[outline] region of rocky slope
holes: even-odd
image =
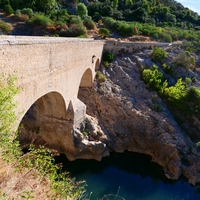
[[[147,154],[152,157],[152,161],[157,163],[163,167],[165,175],[170,179],[177,179],[182,174],[187,177],[190,183],[193,184],[200,182],[200,156],[196,148],[196,146],[179,126],[160,97],[154,91],[150,91],[141,79],[141,65],[150,66],[153,64],[149,57],[152,50],[146,50],[136,54],[124,54],[120,57],[115,57],[115,61],[111,63],[110,67],[106,70],[102,65],[101,70],[107,76],[107,80],[100,84],[96,82],[92,89],[81,89],[79,93],[79,97],[87,106],[87,114],[91,116],[96,120],[96,124],[101,127],[95,134],[91,130],[91,117],[88,123],[90,127],[88,128],[86,123],[88,130],[88,136],[84,137],[90,141],[100,141],[105,144],[105,150],[108,149],[109,151],[122,152],[126,150],[136,152]],[[175,55],[173,51],[180,53],[181,49],[171,49],[171,55]],[[154,110],[155,106],[159,106],[159,112]]]

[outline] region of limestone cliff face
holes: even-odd
[[[102,70],[108,78],[106,82],[99,84],[96,82],[93,88],[87,88],[80,90],[78,98],[87,105],[87,114],[96,119],[96,123],[101,127],[101,131],[94,135],[89,134],[88,139],[95,141],[100,141],[106,145],[105,148],[109,148],[109,151],[122,152],[126,150],[136,152],[147,154],[152,157],[152,161],[157,163],[163,167],[166,176],[171,179],[177,179],[182,174],[188,178],[190,183],[193,184],[200,181],[200,157],[195,145],[179,126],[163,102],[154,91],[150,91],[143,82],[140,77],[141,70],[140,61],[147,65],[151,65],[148,55],[146,59],[140,59],[140,55],[132,55],[130,54],[123,57],[118,57],[106,71],[103,67]],[[145,54],[143,52],[143,58]]]

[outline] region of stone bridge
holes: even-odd
[[[19,139],[23,147],[32,143],[37,145],[41,144],[66,155],[71,160],[79,158],[89,159],[91,158],[99,160],[104,156],[110,154],[106,144],[99,141],[93,141],[85,140],[80,131],[80,125],[84,126],[84,121],[86,114],[86,105],[78,99],[78,95],[82,88],[87,87],[92,87],[96,71],[100,64],[103,48],[114,53],[133,53],[139,51],[143,48],[149,48],[160,45],[157,43],[142,43],[108,42],[104,45],[105,41],[99,41],[91,39],[61,38],[39,37],[9,36],[0,36],[0,73],[10,74],[14,74],[18,77],[17,84],[21,89],[20,93],[15,97],[18,104],[16,111],[17,117],[17,122],[15,126],[15,130],[20,126]],[[162,43],[161,46],[165,46],[170,44]]]
[[[74,148],[72,130],[84,120],[86,112],[86,105],[78,99],[78,92],[83,87],[92,87],[95,74],[95,68],[99,68],[104,42],[90,39],[63,38],[37,37],[7,36],[0,36],[0,72],[7,74],[15,74],[18,79],[17,84],[21,89],[20,93],[15,97],[18,104],[16,112],[18,120],[16,127],[23,121],[23,128],[19,136],[20,140],[23,144],[27,144],[33,141],[40,144],[48,144],[49,148],[54,148],[64,153],[67,151],[72,152]],[[72,159],[76,156],[67,156]],[[23,134],[26,128],[26,133]]]

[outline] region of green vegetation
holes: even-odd
[[[155,90],[160,93],[163,89],[163,82],[164,84],[163,74],[159,71],[157,66],[154,66],[148,69],[143,69],[142,73],[142,77],[146,84],[148,84],[150,87],[151,88]]]
[[[69,174],[61,172],[61,166],[53,164],[55,163],[53,154],[42,146],[36,149],[32,144],[30,147],[28,153],[24,154],[22,153],[19,142],[17,139],[17,135],[13,133],[13,124],[15,124],[16,118],[15,114],[14,109],[17,106],[14,102],[14,97],[19,91],[15,84],[16,80],[16,76],[10,76],[6,77],[3,75],[1,75],[0,80],[0,117],[1,121],[0,132],[0,151],[2,155],[4,160],[11,163],[18,171],[22,172],[27,173],[31,171],[34,175],[42,180],[46,178],[50,181],[51,193],[52,194],[51,199],[76,199],[81,196],[85,186],[85,182],[77,182],[73,179],[70,178]],[[21,195],[22,198],[27,198],[32,196],[30,191],[23,191]],[[5,194],[0,191],[0,198],[7,198]]]
[[[83,36],[87,37],[86,28],[83,34],[83,26],[90,30],[95,28],[94,22],[103,22],[102,26],[99,33],[101,37],[105,38],[110,36],[110,31],[115,32],[122,36],[144,35],[156,40],[170,43],[179,40],[184,41],[183,47],[187,50],[192,51],[198,51],[200,44],[200,16],[196,13],[187,8],[185,8],[179,3],[173,0],[145,0],[141,1],[131,0],[122,1],[114,0],[92,0],[86,3],[75,0],[71,2],[60,0],[30,0],[26,1],[16,0],[0,0],[0,7],[5,8],[5,12],[9,14],[14,11],[17,19],[30,22],[34,25],[40,25],[48,31],[50,35],[55,35],[75,37]],[[79,16],[81,20],[81,24],[75,20],[74,24],[70,22],[73,15]],[[41,14],[39,21],[43,21],[41,24],[34,20]],[[73,2],[73,8],[71,5]]]
[[[110,31],[106,28],[100,28],[99,31],[99,35],[103,38],[109,37],[110,35]]]
[[[114,60],[114,54],[110,53],[106,51],[106,52],[103,53],[103,61],[105,61],[106,63],[106,61],[110,63]]]
[[[85,18],[83,17],[88,16],[88,11],[86,6],[84,5],[86,4],[80,3],[77,5],[77,13],[81,18]]]
[[[8,15],[15,13],[14,12],[14,11],[10,5],[8,5],[10,4],[6,5],[3,7],[3,11]]]
[[[161,48],[157,47],[154,47],[153,52],[152,50],[151,58],[155,61],[160,61],[164,58],[167,57],[167,54],[165,50]]]
[[[106,81],[106,76],[99,71],[97,71],[96,76],[97,82],[100,84]]]
[[[31,0],[27,1],[11,0],[0,0],[0,7],[6,7],[5,12],[9,14],[13,13],[14,10],[17,19],[24,21],[33,25],[41,26],[49,32],[49,35],[56,35],[68,37],[87,37],[87,29],[90,30],[95,28],[95,22],[102,22],[99,32],[99,35],[103,38],[109,37],[111,31],[117,33],[121,36],[137,36],[141,35],[148,36],[156,40],[170,43],[179,40],[184,41],[182,47],[191,52],[196,51],[200,48],[200,16],[196,13],[192,11],[173,0],[146,0],[142,1],[130,0],[123,1],[113,0],[91,0],[86,4],[79,1],[73,1],[73,8],[70,3],[71,2],[60,0]],[[81,20],[71,20],[75,16],[79,16]]]
[[[191,57],[185,53],[183,53],[179,54],[173,61],[173,64],[179,66],[180,66],[186,69],[187,70],[189,70],[191,66],[195,64],[195,58],[193,57]]]
[[[167,80],[164,79],[164,74],[159,70],[157,66],[154,66],[146,70],[145,67],[142,71],[142,77],[144,81],[151,89],[156,91],[161,98],[165,101],[168,107],[174,115],[174,116],[178,121],[186,120],[182,118],[184,117],[183,116],[186,118],[187,122],[191,122],[192,123],[194,117],[199,118],[200,116],[200,88],[194,86],[190,86],[190,85],[193,80],[190,78],[185,78],[185,81],[181,78],[178,79],[174,85],[169,86]],[[153,101],[153,105],[152,109],[157,111],[160,109],[156,102],[152,100]],[[188,133],[191,138],[195,140],[195,134],[190,132]],[[179,125],[181,126],[183,122]]]
[[[104,67],[109,68],[110,64],[114,59],[114,54],[110,53],[106,51],[107,52],[104,52],[102,57],[103,61],[103,63]]]
[[[0,21],[0,33],[5,33],[3,34],[8,33],[11,31],[11,28],[9,24],[1,20]]]
[[[83,21],[83,25],[89,30],[94,29],[95,28],[95,24],[93,20],[88,16],[86,17],[84,17]]]
[[[45,28],[52,25],[53,23],[51,19],[46,16],[42,14],[36,14],[29,22],[29,23],[33,23],[33,24],[41,26]]]

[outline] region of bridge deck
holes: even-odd
[[[96,40],[89,38],[74,38],[68,37],[70,38],[62,37],[50,37],[32,36],[13,36],[1,35],[0,38],[0,44],[13,44],[11,45],[18,44],[16,45],[23,44],[36,44],[53,43],[61,43],[66,42],[64,43],[82,42],[104,42],[101,40]]]

